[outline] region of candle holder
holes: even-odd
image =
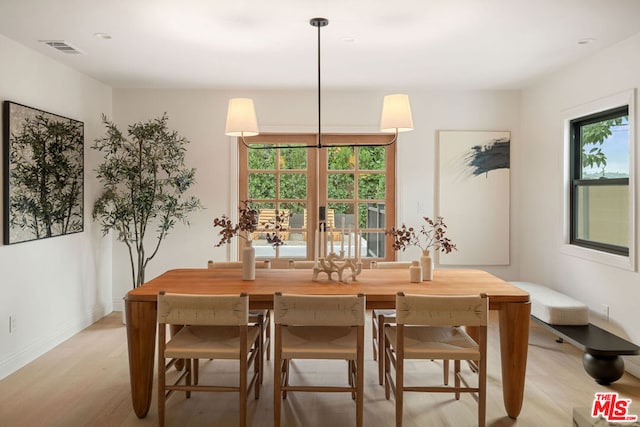
[[[333,280],[333,274],[336,273],[339,282],[347,283],[353,281],[357,281],[356,277],[361,273],[362,267],[362,262],[355,259],[344,257],[344,251],[340,251],[340,256],[333,252],[329,253],[326,258],[319,258],[313,269],[312,281],[319,281],[319,273],[326,273],[328,280]]]

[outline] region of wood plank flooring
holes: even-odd
[[[139,420],[132,411],[129,391],[126,334],[119,313],[112,313],[15,373],[0,382],[0,427],[58,426],[62,427],[93,426],[157,426],[155,393],[148,416]],[[632,400],[635,407],[640,403],[640,380],[628,374],[609,387],[596,384],[583,370],[580,351],[569,344],[557,344],[553,335],[536,325],[532,326],[531,332],[524,404],[518,420],[507,418],[502,401],[499,347],[496,313],[492,313],[489,336],[487,426],[572,426],[572,408],[591,406],[596,391],[614,391]],[[291,393],[283,405],[282,427],[331,426],[355,426],[355,402],[346,394]],[[476,402],[469,396],[464,394],[458,402],[449,394],[410,393],[405,395],[404,418],[406,427],[443,426],[476,426]],[[238,399],[236,394],[194,393],[188,401],[183,394],[176,394],[169,400],[167,408],[167,426],[235,426],[238,422]],[[377,369],[371,354],[369,322],[367,322],[366,341],[364,425],[368,427],[394,426],[395,403],[384,399],[384,389],[377,384]],[[335,362],[298,363],[293,367],[291,380],[346,382],[346,364]],[[249,401],[249,424],[256,427],[273,426],[273,365],[270,361],[267,365],[260,399]],[[201,365],[202,383],[214,377],[218,380],[234,382],[237,366],[222,362],[206,362]],[[411,364],[407,367],[408,378],[426,378],[441,384],[441,366],[438,361],[419,365]]]

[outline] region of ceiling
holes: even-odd
[[[0,0],[0,34],[7,37],[114,87],[159,88],[269,89],[276,88],[312,88],[317,86],[317,30],[309,25],[309,18],[321,16],[329,19],[329,26],[322,28],[322,88],[345,89],[518,89],[534,79],[640,32],[640,1],[634,0],[220,0]],[[43,44],[39,40],[63,40],[83,53],[65,54]],[[96,38],[95,33],[107,33],[112,39]]]

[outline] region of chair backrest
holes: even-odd
[[[293,269],[310,269],[314,267],[315,263],[315,261],[302,260],[289,260],[288,263],[288,268]]]
[[[192,325],[246,325],[248,321],[248,304],[249,300],[247,295],[214,295],[180,294],[159,292],[157,306],[157,318],[159,324]]]
[[[320,295],[293,295],[276,293],[274,297],[274,320],[276,324],[307,326],[363,326],[365,321],[365,298],[364,294],[354,295],[338,295],[334,296]]]
[[[399,292],[396,298],[396,324],[411,325],[450,326],[487,326],[488,301],[487,294],[463,296],[443,296],[407,295]]]
[[[225,261],[215,261],[209,260],[208,263],[208,269],[231,268],[242,268],[242,261],[231,261],[227,262]],[[255,264],[257,269],[258,268],[271,269],[271,260],[256,260]]]
[[[408,269],[411,265],[411,261],[371,261],[370,267],[373,269]]]

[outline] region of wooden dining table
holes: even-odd
[[[408,294],[439,295],[462,295],[486,293],[489,298],[489,309],[499,311],[499,327],[503,398],[508,417],[515,418],[520,414],[524,393],[530,313],[530,302],[528,293],[485,271],[465,269],[439,269],[435,271],[433,280],[419,283],[410,283],[408,271],[388,269],[363,270],[355,282],[345,283],[329,280],[324,276],[318,281],[313,282],[311,270],[289,269],[257,269],[255,281],[242,281],[240,269],[175,269],[168,271],[128,293],[125,299],[130,376],[133,408],[138,418],[145,418],[150,406],[153,386],[157,315],[157,296],[160,291],[179,293],[220,294],[249,294],[250,309],[273,308],[273,297],[276,292],[300,294],[334,295],[363,293],[366,297],[367,308],[394,308],[396,295],[400,290]]]

